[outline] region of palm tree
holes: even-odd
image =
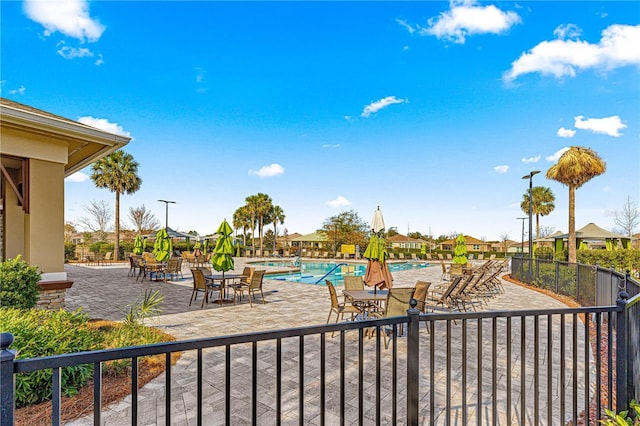
[[[119,258],[120,217],[120,193],[131,194],[139,190],[142,183],[141,179],[138,175],[138,164],[134,159],[132,155],[127,153],[122,150],[118,150],[95,162],[92,166],[92,171],[91,178],[97,188],[106,188],[116,193],[115,208],[115,233],[114,256],[115,260]]]
[[[246,234],[247,228],[251,227],[251,213],[246,205],[239,208],[234,212],[233,217],[233,226],[237,229],[241,228],[243,231],[243,246],[246,246]]]
[[[554,202],[556,197],[548,187],[537,186],[532,188],[532,195],[533,203],[531,207],[532,213],[536,215],[536,239],[540,239],[540,227],[539,220],[540,216],[549,215],[555,208]],[[523,200],[521,203],[521,207],[524,212],[528,214],[529,210],[529,196],[528,191],[523,195]]]
[[[597,153],[589,148],[573,146],[560,157],[557,163],[550,167],[546,174],[547,178],[557,181],[569,187],[569,225],[568,248],[568,260],[571,264],[576,262],[576,244],[575,221],[575,190],[580,187],[594,177],[603,174],[606,170],[606,164]]]
[[[246,205],[244,206],[250,219],[250,224],[252,232],[251,237],[252,248],[252,252],[255,253],[255,229],[258,206],[259,201],[258,200],[257,195],[253,195],[246,197],[245,202],[246,200]]]
[[[269,216],[273,222],[274,230],[274,234],[273,251],[275,252],[277,244],[277,223],[284,224],[285,216],[282,207],[277,205],[273,205]]]
[[[256,194],[257,202],[256,217],[258,221],[258,227],[260,243],[260,250],[263,254],[263,231],[265,219],[271,211],[273,205],[272,200],[267,194],[261,193]]]

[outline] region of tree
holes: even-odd
[[[545,216],[550,214],[555,208],[554,202],[555,200],[555,196],[549,187],[536,186],[532,188],[531,197],[533,201],[531,209],[536,218],[536,239],[540,239],[540,216]],[[523,200],[521,203],[521,208],[527,215],[529,212],[529,195],[528,191],[523,196]]]
[[[115,260],[119,258],[120,218],[120,194],[131,194],[137,192],[141,185],[142,181],[138,174],[138,164],[134,159],[132,155],[127,153],[122,150],[118,150],[95,162],[92,166],[92,171],[91,178],[97,188],[106,188],[116,194],[115,205],[115,233],[114,256]]]
[[[508,251],[510,240],[510,236],[508,233],[504,233],[499,236],[500,240],[500,245],[504,252],[506,254]]]
[[[258,228],[260,244],[260,249],[261,253],[264,253],[263,248],[263,238],[264,230],[265,218],[267,218],[273,206],[271,198],[266,194],[262,193],[258,193],[256,197],[257,197],[257,203],[256,216],[258,223]]]
[[[133,224],[136,231],[139,233],[157,231],[160,227],[160,223],[158,219],[152,214],[150,210],[147,210],[144,204],[138,207],[129,207],[129,218]]]
[[[631,238],[640,223],[640,210],[635,202],[628,196],[621,212],[616,211],[615,215],[614,222],[619,228],[619,233]]]
[[[258,203],[259,203],[257,195],[252,195],[245,198],[246,203],[245,207],[248,215],[250,219],[251,233],[251,241],[252,249],[255,253],[255,232],[256,220],[258,208]]]
[[[78,219],[79,224],[85,228],[93,232],[97,232],[100,241],[106,241],[107,233],[110,228],[109,224],[113,218],[113,214],[110,207],[106,201],[102,200],[98,201],[92,200],[84,207],[89,216],[87,217],[82,217]]]
[[[251,214],[247,205],[237,208],[233,215],[233,225],[235,229],[243,229],[243,245],[246,246],[246,238],[247,228],[252,227]]]
[[[76,227],[74,223],[69,221],[65,221],[64,226],[64,238],[65,242],[70,242],[73,234],[77,233],[77,231]]]
[[[575,219],[575,191],[591,179],[606,172],[606,164],[595,151],[584,147],[573,146],[559,158],[557,163],[550,167],[546,174],[547,178],[557,181],[569,187],[569,216],[568,249],[568,259],[569,263],[576,263],[576,242]]]
[[[277,244],[277,224],[280,223],[281,225],[284,224],[285,216],[282,207],[277,205],[273,205],[271,211],[269,215],[273,222],[274,230],[273,251],[275,252]]]
[[[543,226],[545,227],[541,227],[539,233],[539,238],[544,238],[549,236],[555,232],[555,228],[552,226]]]
[[[386,233],[388,237],[391,237],[399,234],[397,227],[391,227],[389,228],[388,228]]]
[[[361,219],[355,211],[351,210],[340,213],[325,220],[321,229],[318,230],[334,243],[334,251],[337,251],[337,247],[343,244],[352,244],[364,247],[366,240],[366,236],[369,230],[369,225],[365,221]]]

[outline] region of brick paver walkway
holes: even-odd
[[[238,304],[208,304],[200,310],[200,302],[188,305],[192,289],[191,273],[185,268],[185,278],[168,282],[139,282],[127,276],[128,266],[115,264],[106,266],[67,265],[67,272],[74,285],[67,293],[67,310],[81,308],[93,318],[121,320],[128,306],[144,294],[145,289],[159,289],[165,298],[162,315],[149,320],[149,324],[165,330],[180,340],[324,324],[331,304],[326,286],[266,280],[264,284],[266,304],[256,303],[252,309],[246,300]],[[452,325],[452,358],[450,403],[455,417],[450,420],[456,424],[476,423],[476,395],[478,388],[476,381],[477,349],[474,345],[478,325],[469,323],[467,333],[470,344],[468,351],[467,418],[464,422],[461,417],[462,390],[460,386],[462,354],[454,343],[461,341],[461,325]],[[505,345],[495,348],[498,357],[496,379],[498,411],[497,424],[520,423],[520,393],[517,388],[512,392],[511,419],[506,419],[506,376],[510,375],[516,388],[520,382],[520,320],[515,318],[512,322],[512,366],[506,366]],[[172,424],[193,424],[196,412],[195,353],[185,353],[172,370]],[[205,351],[204,424],[224,424],[224,351],[212,350]],[[540,309],[566,307],[561,303],[544,295],[503,281],[505,292],[490,300],[484,310]],[[141,389],[139,399],[139,424],[164,424],[164,374]],[[446,424],[443,411],[446,406],[445,325],[434,331],[435,389],[435,410],[433,414],[437,424]],[[394,287],[413,286],[418,279],[439,283],[441,271],[438,266],[394,273]],[[250,387],[234,396],[232,407],[232,424],[250,424]],[[129,398],[103,410],[103,425],[130,424],[130,402]],[[274,423],[273,389],[268,385],[260,390],[259,424]],[[483,381],[480,388],[485,402],[492,394],[491,347],[482,348]],[[297,424],[297,396],[286,392],[285,386],[283,424]],[[552,390],[554,421],[541,416],[545,424],[561,424],[558,412],[560,396],[568,398],[558,386],[559,378],[554,376]],[[532,371],[534,344],[533,324],[527,324],[525,352],[527,371]],[[327,424],[335,424],[338,401],[334,401],[331,389],[337,390],[337,384],[328,382],[327,401]],[[319,424],[319,413],[311,390],[309,400],[305,405],[305,424]],[[305,361],[310,364],[319,359],[319,345],[310,338],[305,343]],[[358,417],[356,393],[347,404],[346,424],[357,424]],[[250,365],[244,370],[234,367],[233,380],[250,382]],[[428,397],[424,394],[419,414],[426,423],[430,417]],[[366,407],[372,407],[375,400],[375,389],[362,389]],[[540,383],[541,410],[546,413],[546,380]],[[490,408],[483,403],[481,414],[484,423],[491,423],[493,416]],[[533,402],[525,398],[527,423],[533,424]],[[584,353],[584,330],[581,323],[578,329],[578,353]],[[429,389],[429,371],[426,367],[420,378],[420,389]],[[500,340],[506,336],[506,321],[497,321],[496,333]],[[297,360],[286,359],[285,380],[289,370],[297,373]],[[258,376],[265,375],[267,384],[274,373],[273,368],[266,364]],[[421,331],[421,347],[429,348],[430,334]],[[390,402],[391,390],[385,383],[381,401]],[[318,387],[317,377],[310,377],[304,380],[312,390]],[[560,339],[559,320],[553,323],[553,340]],[[364,420],[365,425],[375,423],[375,414],[367,411]],[[327,339],[327,349],[337,348],[340,338]],[[92,418],[84,418],[70,423],[76,425],[92,424]],[[541,329],[540,343],[546,339],[546,322],[541,321]],[[245,264],[245,259],[236,259],[236,272],[240,272]],[[339,363],[329,360],[328,371],[338,371]],[[526,395],[533,396],[533,383],[527,379]],[[425,350],[421,365],[429,366],[429,351]],[[406,342],[402,338],[398,340],[399,354],[405,349]],[[383,412],[381,424],[392,424],[390,417]],[[584,381],[581,376],[585,368],[581,363],[578,367],[578,382]],[[540,348],[542,372],[546,371],[544,352]],[[375,339],[366,339],[366,344],[374,352]],[[347,333],[348,339],[357,342],[357,333]],[[492,330],[483,325],[483,334],[491,337]],[[564,329],[571,332],[572,322],[570,317]],[[579,409],[583,406],[584,396],[578,395]],[[250,349],[245,349],[247,356],[242,362],[250,360]],[[404,407],[400,407],[399,415],[404,416]],[[297,348],[297,341],[291,343],[291,348]],[[282,350],[286,352],[289,348],[285,342]],[[357,386],[357,374],[351,378]],[[297,374],[290,377],[294,385]],[[268,349],[264,356],[271,359]]]

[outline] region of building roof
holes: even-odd
[[[285,236],[279,236],[278,239],[280,241],[292,241],[296,239],[297,238],[302,236],[302,234],[295,232],[296,233],[292,233]]]
[[[489,243],[467,235],[464,235],[465,240],[465,244],[489,244]],[[439,244],[455,244],[456,240],[456,238],[452,238],[454,239],[449,239],[442,242]]]
[[[125,146],[132,139],[125,136],[113,134],[33,107],[0,97],[0,127],[45,136],[49,136],[67,143],[68,160],[65,166],[65,178],[101,158]],[[3,150],[3,154],[13,154]]]
[[[414,238],[400,234],[396,234],[394,235],[386,238],[387,242],[410,242],[421,243],[425,243],[425,241],[423,240]]]
[[[324,233],[320,232],[316,232],[308,234],[292,239],[291,241],[300,242],[305,242],[310,241],[314,242],[319,241],[323,242],[328,241],[328,239]]]
[[[594,240],[617,239],[623,239],[628,240],[630,237],[612,232],[602,228],[593,223],[590,223],[579,229],[576,232],[576,238],[584,240]],[[555,239],[568,239],[568,234],[555,235]]]

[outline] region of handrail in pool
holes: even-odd
[[[321,282],[328,276],[335,271],[338,267],[343,266],[347,266],[347,263],[339,263],[334,267],[317,281],[316,280],[315,284],[319,284]]]

